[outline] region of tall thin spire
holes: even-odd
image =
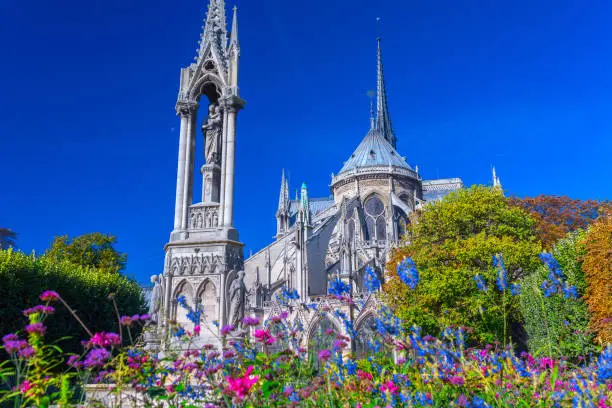
[[[235,6],[233,9],[233,15],[232,26],[229,46],[231,50],[231,48],[235,48],[239,51],[238,29],[237,12],[238,8]]]
[[[379,36],[377,39],[377,108],[376,129],[381,132],[387,141],[396,149],[396,138],[392,128],[388,107],[384,77],[381,46],[381,39]]]
[[[290,202],[289,201],[289,190],[287,178],[285,176],[285,172],[283,168],[282,173],[280,191],[279,195],[278,212],[279,214],[283,213],[289,209]]]

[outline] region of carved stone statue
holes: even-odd
[[[245,271],[239,271],[236,278],[232,282],[228,293],[230,309],[229,308],[228,323],[237,328],[239,328],[244,317],[246,304],[246,288],[244,282]]]
[[[222,127],[222,123],[221,110],[219,106],[215,104],[211,104],[209,107],[208,119],[202,124],[202,132],[205,138],[205,158],[207,164],[219,163],[219,151]]]
[[[150,320],[151,324],[157,325],[159,321],[159,317],[162,303],[162,291],[160,279],[159,275],[154,275],[151,277],[151,281],[154,285],[151,294],[149,309]]]

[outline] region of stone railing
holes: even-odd
[[[420,180],[421,176],[413,170],[399,167],[391,166],[375,166],[369,167],[358,168],[341,173],[333,177],[331,183],[332,186],[341,181],[357,176],[371,174],[377,174],[381,173],[397,175],[401,176],[405,176]]]
[[[189,207],[189,229],[193,230],[204,229],[209,229],[218,227],[219,219],[219,205],[215,203],[210,204],[198,203]]]

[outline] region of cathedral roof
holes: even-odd
[[[381,132],[372,127],[350,157],[344,164],[339,174],[363,168],[370,167],[390,166],[412,170],[403,157],[401,157]]]

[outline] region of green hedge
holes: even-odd
[[[108,299],[111,293],[115,294],[119,311],[123,316],[146,312],[145,301],[141,287],[136,281],[117,273],[109,273],[104,270],[76,266],[67,262],[60,262],[44,256],[37,257],[8,249],[0,251],[0,335],[23,329],[26,319],[22,313],[23,309],[41,303],[38,296],[45,290],[56,290],[76,312],[92,332],[103,331],[118,331],[117,320],[112,301]],[[52,339],[69,336],[70,338],[61,342],[62,348],[66,351],[82,352],[80,341],[88,338],[87,333],[60,303],[52,305],[56,307],[56,314],[47,320],[48,325],[47,338]]]

